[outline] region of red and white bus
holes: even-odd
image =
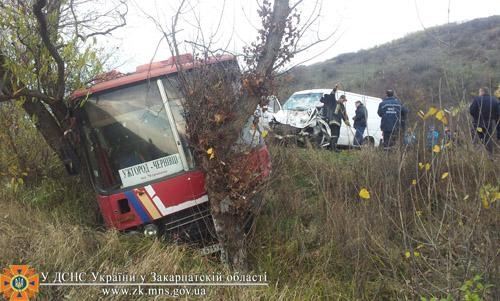
[[[206,246],[216,242],[205,186],[204,175],[198,168],[191,152],[186,134],[186,124],[183,106],[183,97],[178,86],[176,64],[182,64],[183,71],[198,67],[190,55],[183,55],[174,59],[138,66],[136,72],[124,75],[114,73],[114,78],[104,80],[87,89],[76,91],[72,96],[78,107],[77,119],[80,133],[83,153],[89,167],[88,171],[97,195],[97,200],[103,217],[108,226],[120,230],[144,232],[147,236],[165,232],[170,238],[183,241],[200,242]],[[257,166],[266,177],[270,171],[270,157],[265,144],[258,144],[248,157]],[[221,56],[211,58],[203,63],[214,65],[223,64],[229,67],[237,67],[236,59],[232,56]]]

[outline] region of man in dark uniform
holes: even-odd
[[[331,131],[330,148],[338,153],[337,145],[340,133],[341,124],[343,119],[346,125],[350,127],[350,125],[346,111],[345,105],[346,99],[345,95],[341,95],[338,101],[336,98],[336,92],[338,88],[337,84],[330,94],[326,94],[319,100],[324,104],[323,109],[323,113],[328,122]]]
[[[378,110],[378,114],[381,118],[381,129],[383,133],[383,144],[385,148],[392,147],[399,138],[401,134],[402,126],[404,126],[404,119],[406,119],[407,113],[407,109],[403,106],[401,102],[398,98],[394,97],[394,90],[386,90],[386,96],[383,100],[379,105]]]
[[[353,118],[354,122],[353,126],[355,129],[355,135],[353,143],[354,146],[360,146],[363,142],[363,134],[367,126],[367,111],[365,107],[361,101],[357,101],[355,102],[356,108],[355,115]]]
[[[488,87],[483,87],[479,89],[479,96],[475,97],[474,98],[470,107],[470,113],[473,118],[474,135],[478,137],[483,143],[489,153],[493,153],[493,138],[495,129],[500,115],[498,103],[498,99],[495,97],[490,95]]]

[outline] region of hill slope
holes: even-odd
[[[496,87],[500,81],[500,16],[493,16],[458,24],[451,24],[427,29],[370,49],[340,55],[332,59],[309,66],[300,66],[289,71],[288,86],[280,91],[280,97],[286,97],[295,91],[304,89],[332,87],[336,82],[341,82],[346,90],[380,97],[386,88],[393,88],[403,100],[429,103],[439,101],[439,95],[444,104],[452,104],[462,99],[466,99],[481,86],[485,85]]]

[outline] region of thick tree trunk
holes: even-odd
[[[226,212],[221,212],[219,213],[213,213],[213,218],[216,232],[223,251],[221,255],[222,261],[233,269],[242,272],[248,272],[248,256],[246,243],[245,239],[246,235],[244,227],[244,223],[239,216]]]
[[[62,147],[63,143],[63,131],[58,123],[53,116],[47,109],[45,105],[39,100],[26,100],[23,104],[23,108],[30,117],[38,130],[42,135],[49,146],[58,156],[62,161],[63,159],[61,152]]]
[[[40,99],[25,97],[26,99],[22,106],[25,111],[34,123],[36,127],[42,135],[51,149],[62,159],[61,151],[63,140],[63,130],[61,127],[61,123],[64,119],[66,106],[61,101],[52,103],[50,107],[52,114]],[[11,74],[11,73],[3,68],[4,58],[0,52],[0,96],[12,96],[15,89],[10,85],[18,80]],[[10,101],[7,97],[5,101]]]

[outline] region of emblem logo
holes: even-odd
[[[10,265],[10,267],[5,269],[1,275],[0,273],[0,293],[4,296],[6,300],[13,301],[27,301],[34,297],[39,290],[39,276],[33,268],[31,268],[27,265]]]

